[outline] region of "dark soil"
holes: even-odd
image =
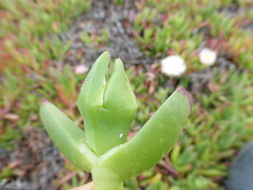
[[[0,155],[1,162],[0,169],[8,165],[14,172],[13,177],[7,180],[2,180],[0,184],[0,190],[44,190],[48,189],[53,190],[58,188],[52,182],[57,178],[59,173],[64,169],[64,161],[59,152],[52,143],[45,132],[43,128],[39,128],[27,127],[29,128],[24,128],[23,132],[24,136],[21,140],[17,142],[17,147],[11,152],[5,150],[1,150],[1,157]]]
[[[71,41],[72,45],[70,49],[67,53],[63,61],[65,65],[66,64],[77,65],[75,64],[85,63],[91,65],[94,61],[100,54],[106,50],[110,51],[112,57],[116,58],[119,57],[127,64],[125,65],[134,64],[149,64],[152,62],[150,58],[140,51],[132,37],[133,32],[131,26],[131,21],[133,20],[135,13],[135,9],[133,3],[135,1],[126,0],[123,6],[116,6],[109,0],[93,0],[93,5],[91,10],[86,14],[79,17],[68,32],[64,34],[61,34],[63,39],[67,41]],[[85,31],[91,34],[96,33],[101,30],[105,28],[109,30],[110,34],[109,42],[97,48],[90,45],[85,45],[79,38],[80,34]]]

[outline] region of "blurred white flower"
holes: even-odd
[[[161,60],[161,69],[162,73],[163,73],[169,76],[179,76],[185,72],[186,70],[186,65],[182,57],[175,55],[171,56],[168,56]]]
[[[75,66],[74,71],[76,74],[83,74],[87,72],[88,70],[88,68],[84,65],[80,64],[80,65]]]
[[[215,51],[208,48],[204,48],[200,51],[199,56],[200,62],[205,65],[213,65],[215,62],[217,57],[217,53]]]

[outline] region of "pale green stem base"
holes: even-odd
[[[95,168],[90,172],[92,172],[92,176],[95,189],[96,190],[123,190],[123,180],[116,174],[109,169],[105,168]]]

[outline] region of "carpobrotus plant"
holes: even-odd
[[[123,179],[140,174],[141,172],[154,166],[163,156],[167,154],[175,142],[190,112],[191,106],[189,95],[183,87],[179,87],[163,104],[134,137],[127,141],[128,130],[135,117],[137,106],[135,97],[125,73],[122,61],[117,58],[113,64],[113,71],[110,77],[107,79],[107,72],[110,61],[110,56],[108,52],[105,52],[97,59],[87,77],[81,89],[78,99],[77,104],[84,121],[85,130],[81,129],[63,113],[51,103],[47,102],[42,103],[40,111],[40,115],[44,125],[49,135],[56,145],[73,164],[81,169],[92,173],[95,190],[123,190]]]

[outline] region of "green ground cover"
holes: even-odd
[[[214,0],[216,1],[196,0],[192,1],[184,0],[179,0],[175,1],[171,0],[142,0],[137,5],[139,12],[134,22],[134,27],[136,31],[136,39],[142,49],[148,54],[155,57],[162,57],[168,53],[175,54],[179,54],[186,59],[189,66],[188,72],[193,72],[204,67],[199,64],[198,58],[196,54],[201,46],[205,41],[205,45],[217,50],[221,53],[228,53],[238,65],[247,68],[252,68],[253,53],[252,40],[252,33],[249,31],[242,28],[253,17],[249,7],[252,7],[252,2],[248,1],[233,1],[229,0],[225,1]],[[228,10],[232,3],[238,4],[244,11],[240,11],[235,15],[227,14],[221,9]]]
[[[252,73],[253,67],[253,33],[242,24],[253,20],[252,11],[249,11],[252,3],[246,0],[236,1],[239,7],[246,10],[230,17],[220,10],[231,5],[232,1],[179,0],[175,1],[167,0],[140,0],[136,2],[137,14],[133,22],[134,36],[140,49],[152,58],[162,58],[170,54],[178,54],[186,60],[188,68],[187,72],[184,76],[176,78],[169,78],[160,73],[158,64],[154,64],[145,68],[141,66],[132,66],[127,69],[127,73],[130,79],[138,100],[139,110],[132,128],[134,134],[173,90],[177,85],[181,84],[192,92],[194,99],[193,112],[182,136],[168,157],[161,161],[156,168],[151,169],[136,179],[130,179],[126,182],[128,189],[136,190],[137,186],[144,187],[149,190],[195,190],[224,189],[224,184],[229,166],[239,148],[253,137],[253,85]],[[73,119],[79,119],[75,101],[81,81],[85,78],[85,74],[75,74],[70,66],[59,67],[53,60],[60,60],[70,44],[63,44],[57,34],[68,29],[72,20],[88,9],[91,1],[65,0],[24,1],[12,0],[1,0],[0,5],[0,23],[0,67],[1,73],[0,98],[0,147],[8,149],[14,149],[16,140],[22,137],[21,129],[27,126],[42,127],[38,114],[39,102],[43,99],[47,99],[57,102],[58,106]],[[216,50],[220,56],[227,55],[234,66],[223,69],[217,65],[208,68],[200,64],[197,54],[202,44]],[[206,68],[213,76],[204,87],[197,91],[193,91],[193,74],[201,71]],[[69,184],[62,185],[62,189],[77,185],[83,181],[77,181],[85,175],[78,171]],[[0,179],[15,176],[15,172],[6,168],[0,172]],[[92,41],[85,31],[80,38],[85,45]],[[99,43],[108,37],[108,31],[103,31]],[[76,170],[66,162],[66,167],[70,170]],[[121,7],[122,1],[115,1],[116,5]]]
[[[74,104],[72,101],[75,96],[76,87],[78,80],[78,76],[74,76],[69,66],[57,70],[53,61],[61,59],[69,44],[63,44],[58,34],[67,30],[70,25],[71,21],[89,8],[92,3],[88,0],[84,2],[74,0],[60,1],[62,0],[31,1],[5,0],[0,2],[0,12],[1,18],[0,23],[1,27],[0,34],[0,69],[2,78],[0,88],[1,99],[0,100],[1,113],[0,128],[0,146],[9,149],[13,148],[16,140],[22,137],[21,128],[28,126],[41,126],[38,116],[38,106],[42,98],[52,99],[61,94],[59,102],[63,103],[67,108],[72,109]]]

